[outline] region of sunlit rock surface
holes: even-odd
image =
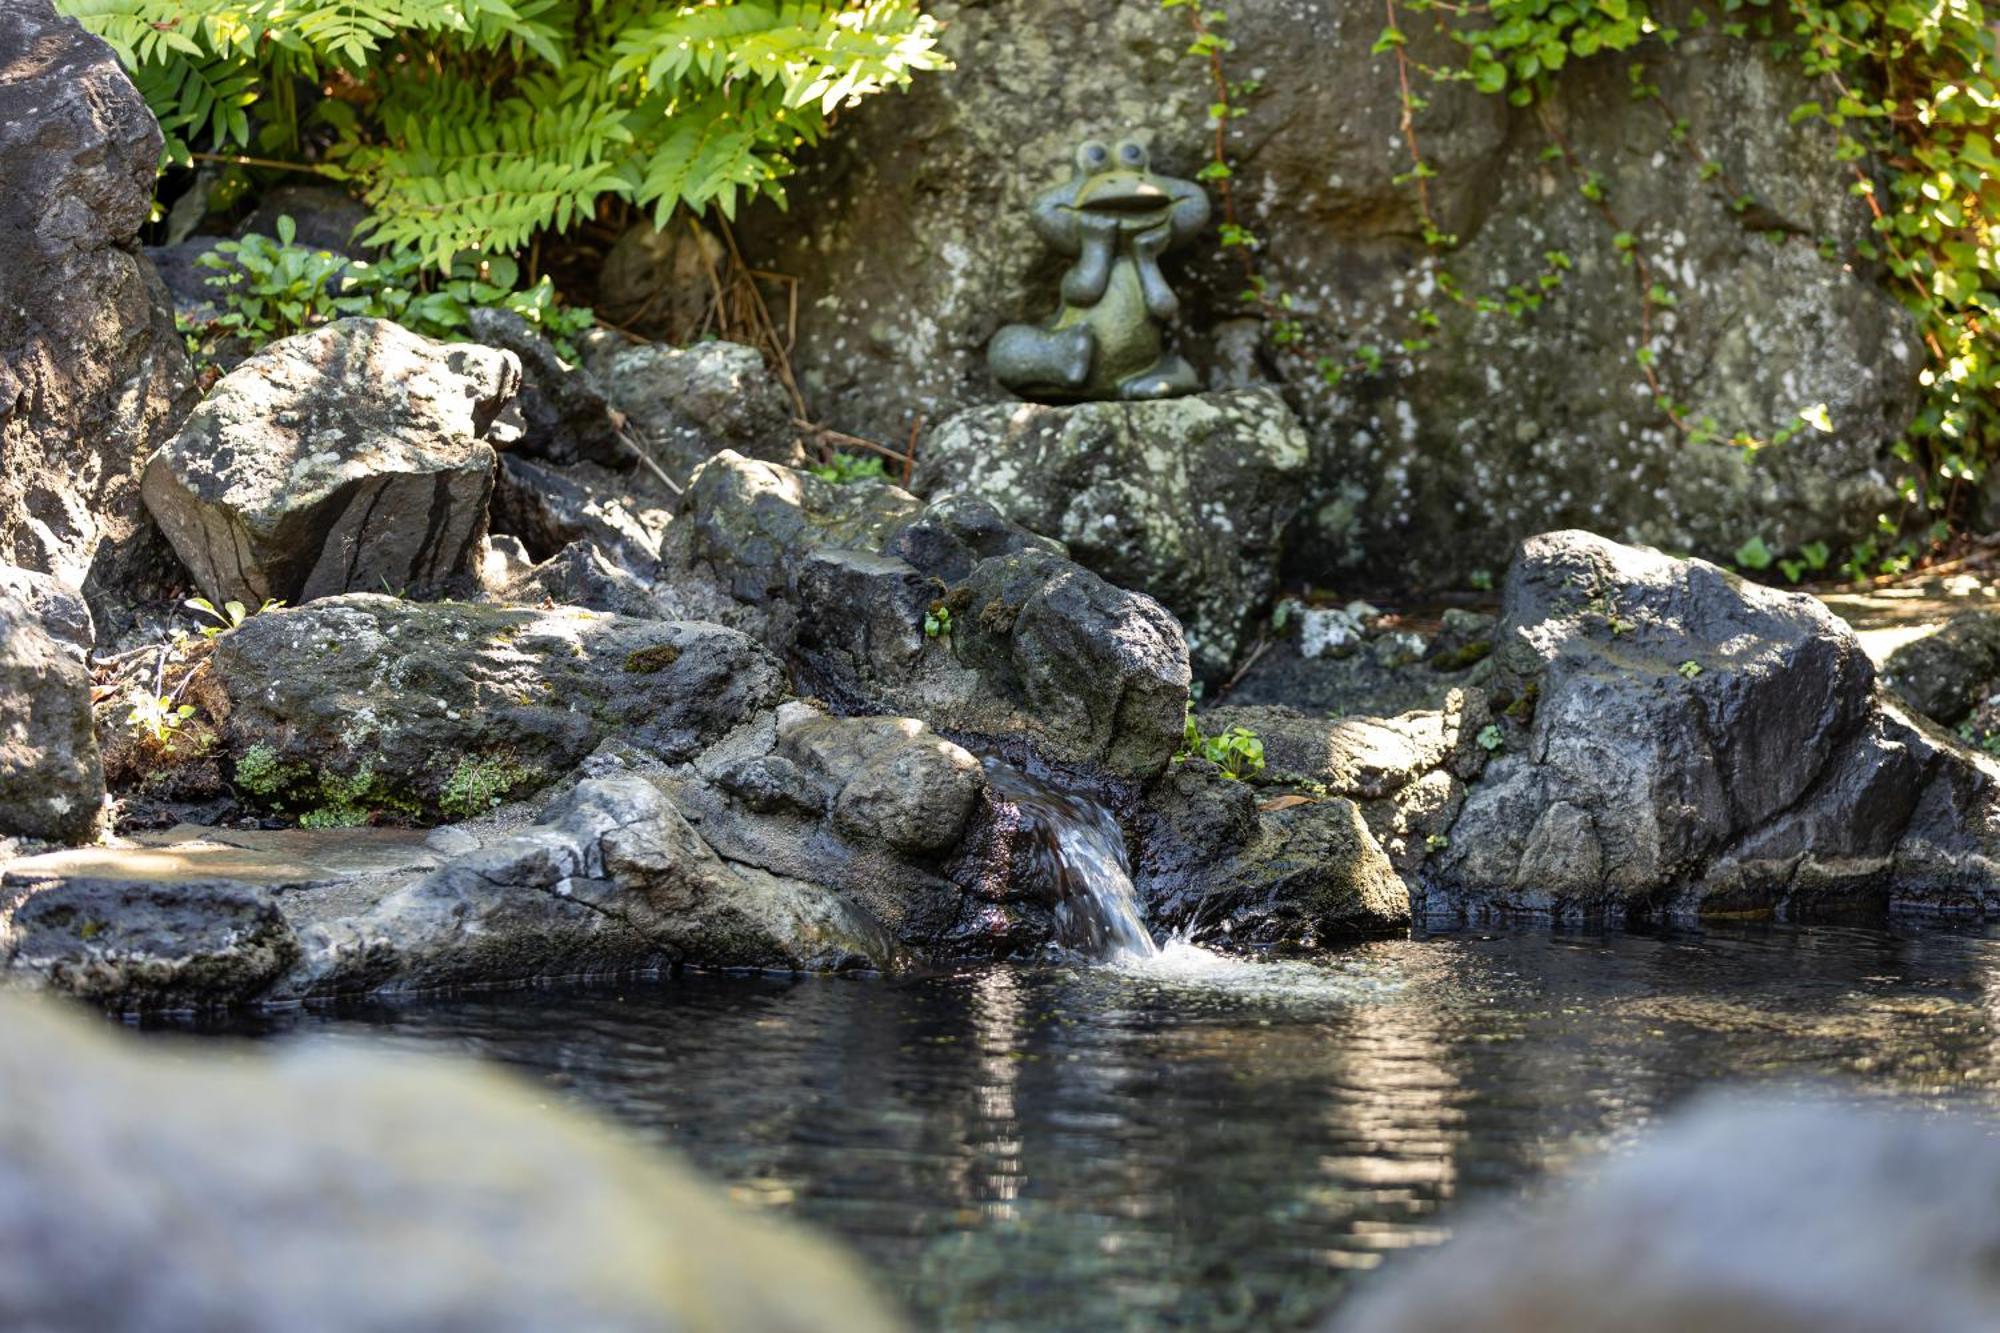
[[[1670,1122],[1629,1156],[1522,1217],[1513,1211],[1480,1217],[1435,1253],[1384,1266],[1364,1295],[1328,1326],[1327,1333],[1684,1333],[1697,1329],[1713,1333],[1986,1333],[2000,1315],[1993,1256],[2000,1246],[2000,1150],[1985,1126],[1837,1107],[1721,1102]]]
[[[48,578],[0,566],[0,838],[18,836],[62,842],[85,841],[95,833],[104,792],[104,776],[91,715],[91,681],[84,659],[90,642],[90,618],[79,597]]]
[[[471,344],[439,344],[385,320],[349,318],[272,343],[222,379],[177,434],[146,464],[145,503],[204,592],[217,603],[237,599],[253,609],[269,598],[298,603],[355,590],[431,596],[473,573],[486,527],[495,453],[483,437],[520,382],[520,364],[512,354]]]
[[[1268,388],[1139,403],[1108,402],[1059,407],[1012,403],[974,409],[945,420],[925,438],[914,485],[921,494],[975,494],[1027,529],[1062,541],[1072,557],[1113,584],[1155,597],[1183,623],[1196,672],[1213,683],[1225,678],[1266,614],[1276,588],[1284,538],[1311,474],[1308,441],[1284,399]]]
[[[0,561],[55,574],[99,603],[121,604],[159,570],[139,498],[139,464],[190,408],[188,361],[157,277],[137,252],[136,235],[147,218],[162,141],[159,127],[106,44],[57,14],[46,0],[15,0],[0,11],[0,275]]]
[[[2000,911],[2000,767],[1907,715],[1877,690],[1874,670],[1851,631],[1813,598],[1757,586],[1703,561],[1683,561],[1579,532],[1557,532],[1525,542],[1507,578],[1504,613],[1495,635],[1493,756],[1423,872],[1420,911],[1435,918],[1519,912],[1560,917],[1690,916],[1705,912],[1772,911],[1793,915],[1890,908],[1973,913]]]
[[[278,1057],[137,1042],[43,1002],[0,1000],[7,1037],[0,1060],[0,1323],[10,1328],[132,1333],[177,1329],[264,1333],[603,1330],[607,1333],[885,1333],[903,1325],[842,1256],[803,1234],[741,1215],[685,1169],[491,1071],[370,1051],[308,1048]]]

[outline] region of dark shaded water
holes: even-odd
[[[1649,1120],[1705,1086],[1750,1084],[1942,1105],[2000,1108],[2000,940],[1977,933],[1770,929],[1683,936],[1461,935],[1363,945],[1316,963],[1225,963],[1181,950],[1130,967],[992,968],[925,980],[688,978],[601,992],[512,994],[260,1020],[260,1030],[465,1052],[502,1062],[683,1152],[744,1200],[807,1219],[848,1241],[927,1327],[958,1329],[1285,1329],[1312,1325],[1364,1271],[1443,1237],[1468,1198],[1520,1197],[1537,1183],[1631,1140]]]

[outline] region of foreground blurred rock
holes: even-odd
[[[139,471],[146,455],[190,407],[188,361],[159,282],[137,251],[136,234],[147,218],[162,141],[158,125],[107,45],[56,14],[47,0],[11,0],[0,12],[0,275],[0,561],[55,574],[102,605],[122,602],[156,562],[139,499]]]
[[[440,344],[385,320],[349,318],[271,344],[221,380],[176,436],[147,463],[144,484],[145,503],[201,588],[216,604],[235,599],[254,609],[268,598],[296,603],[353,590],[433,595],[471,576],[486,529],[495,453],[482,437],[521,382],[520,364],[514,354],[470,344]]]
[[[0,1247],[0,1327],[105,1333],[193,1329],[259,1333],[420,1333],[570,1329],[659,1333],[887,1331],[903,1326],[844,1258],[811,1238],[740,1214],[683,1168],[489,1071],[356,1050],[306,1049],[273,1059],[182,1045],[145,1047],[47,1003],[0,1000]]]
[[[1228,77],[1258,81],[1229,130],[1239,221],[1257,235],[1258,271],[1309,331],[1303,344],[1281,346],[1265,321],[1264,366],[1228,346],[1243,337],[1243,275],[1234,249],[1199,243],[1169,260],[1190,360],[1217,377],[1281,376],[1314,442],[1314,485],[1300,491],[1293,572],[1336,587],[1356,577],[1453,583],[1531,533],[1570,524],[1720,559],[1753,533],[1776,549],[1862,539],[1894,500],[1888,448],[1912,415],[1924,358],[1905,315],[1858,249],[1871,234],[1835,129],[1787,119],[1793,107],[1822,95],[1791,59],[1687,18],[1696,6],[1671,0],[1649,10],[1678,40],[1568,62],[1530,108],[1458,81],[1418,81],[1415,118],[1436,226],[1463,241],[1444,256],[1424,245],[1398,93],[1398,56],[1456,72],[1464,53],[1426,17],[1390,47],[1382,5],[1262,3],[1231,12]],[[1185,9],[1085,0],[1002,6],[947,0],[936,7],[956,70],[917,81],[907,97],[870,101],[787,183],[788,209],[751,209],[738,232],[753,262],[800,278],[795,366],[809,400],[838,427],[900,439],[909,421],[1004,398],[986,374],[981,353],[996,328],[1044,314],[1059,276],[1031,225],[1028,200],[1066,174],[1077,138],[1142,136],[1157,169],[1189,176],[1210,159],[1208,70],[1185,56],[1191,37]],[[1644,329],[1665,388],[1692,419],[1768,434],[1820,402],[1833,426],[1750,458],[1722,440],[1695,443],[1667,421],[1632,361]],[[1536,287],[1553,251],[1564,258],[1559,287],[1516,318],[1469,307]],[[1621,246],[1629,244],[1679,302],[1646,318]],[[1601,218],[1552,144],[1562,142],[1615,204],[1619,227]],[[1366,348],[1395,349],[1414,336],[1426,350],[1369,368]],[[1633,59],[1666,99],[1633,96]],[[1445,271],[1461,285],[1462,302],[1439,290]],[[1325,377],[1320,357],[1349,373]]]
[[[1435,918],[1496,913],[1619,919],[1767,910],[1792,915],[1890,908],[1973,913],[2000,912],[2000,767],[1904,714],[1876,688],[1874,671],[1853,633],[1813,598],[1752,585],[1706,562],[1680,560],[1579,532],[1557,532],[1528,540],[1509,571],[1494,652],[1494,756],[1423,871],[1423,914]]]
[[[1473,1221],[1439,1251],[1387,1265],[1326,1333],[1833,1333],[1987,1333],[2000,1324],[1995,1256],[2000,1250],[2000,1151],[1986,1125],[1820,1106],[1722,1102],[1705,1107],[1663,1129],[1596,1179],[1535,1210],[1525,1222],[1513,1212]]]

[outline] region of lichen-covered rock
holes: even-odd
[[[238,600],[253,608],[268,599],[299,602],[359,590],[430,595],[473,573],[486,527],[495,453],[482,437],[520,382],[519,363],[512,354],[471,344],[438,344],[388,321],[350,318],[273,343],[223,378],[182,428],[146,465],[145,503],[203,590],[213,601]]]
[[[1276,590],[1285,531],[1300,510],[1311,470],[1308,443],[1289,407],[1272,390],[1260,389],[1151,402],[1082,404],[1068,407],[1003,404],[969,410],[943,422],[926,437],[914,485],[920,493],[963,492],[984,498],[1021,526],[1063,542],[1073,559],[1119,586],[1150,594],[1174,613],[1187,633],[1196,673],[1212,681],[1227,674]]]
[[[792,403],[755,348],[724,341],[706,341],[681,349],[653,343],[619,350],[600,360],[607,396],[646,441],[660,451],[663,465],[682,478],[718,452],[728,448],[751,458],[796,466],[803,458]]]
[[[136,238],[150,207],[162,140],[159,127],[109,47],[41,0],[19,0],[0,10],[0,230],[0,560],[54,574],[96,601],[122,599],[126,583],[154,558],[139,498],[139,464],[191,406],[189,365],[160,284],[137,252]]]
[[[1424,873],[1421,912],[1435,916],[1514,912],[1559,916],[1686,916],[1706,912],[1912,909],[1984,912],[2000,911],[2000,766],[1911,721],[1876,692],[1873,670],[1852,632],[1812,598],[1751,585],[1706,562],[1680,560],[1577,532],[1561,532],[1525,542],[1507,580],[1492,689],[1503,714],[1491,759]]]
[[[91,715],[91,682],[82,651],[73,640],[50,635],[35,604],[46,601],[55,605],[59,632],[63,630],[62,602],[43,580],[11,573],[0,581],[0,837],[21,836],[60,842],[83,842],[94,836],[104,793],[104,778]]]
[[[377,1051],[326,1047],[272,1059],[142,1044],[45,1004],[12,999],[0,1011],[8,1038],[0,1050],[0,1325],[136,1333],[146,1329],[491,1331],[497,1333],[582,1327],[609,1333],[891,1333],[903,1324],[843,1259],[805,1236],[741,1214],[688,1171],[490,1070],[410,1061]]]
[[[785,677],[771,655],[742,633],[714,625],[632,619],[586,611],[411,603],[375,594],[352,594],[258,615],[218,641],[198,689],[233,758],[236,788],[255,799],[324,821],[359,820],[378,810],[411,818],[463,818],[562,776],[609,735],[671,761],[684,760],[784,695]]]
[[[1370,578],[1452,580],[1497,563],[1517,538],[1570,523],[1719,559],[1755,532],[1775,549],[1864,537],[1893,495],[1885,451],[1912,415],[1923,358],[1907,318],[1858,249],[1870,234],[1834,129],[1789,121],[1791,108],[1822,95],[1790,59],[1712,23],[1696,29],[1678,1],[1653,10],[1679,37],[1633,52],[1666,99],[1634,98],[1625,57],[1573,57],[1531,108],[1477,91],[1469,81],[1421,82],[1412,129],[1422,147],[1433,220],[1461,243],[1441,253],[1424,244],[1398,87],[1398,58],[1458,69],[1464,51],[1430,22],[1404,24],[1406,45],[1386,48],[1380,6],[1269,2],[1231,11],[1229,73],[1261,85],[1230,125],[1238,220],[1258,237],[1257,268],[1309,337],[1283,347],[1267,336],[1261,365],[1239,353],[1243,276],[1235,251],[1200,241],[1166,262],[1183,309],[1180,345],[1204,372],[1279,376],[1313,437],[1316,473],[1292,567],[1323,586]],[[1029,8],[948,1],[937,7],[957,70],[921,80],[908,97],[865,105],[788,186],[788,210],[753,210],[738,232],[754,261],[801,277],[795,368],[810,402],[835,425],[867,435],[1003,398],[982,365],[996,329],[1040,316],[1059,277],[1031,226],[1028,201],[1064,172],[1078,135],[1146,138],[1156,169],[1191,176],[1210,157],[1208,69],[1189,59],[1186,12],[1108,0],[1051,0]],[[1722,441],[1695,443],[1668,422],[1634,361],[1643,333],[1663,386],[1690,420],[1767,435],[1821,402],[1833,427],[1750,457]],[[1608,226],[1561,155],[1549,159],[1550,127],[1600,183],[1620,222]],[[1621,236],[1678,304],[1645,313]],[[1397,349],[1414,337],[1428,349],[1372,363],[1364,348]],[[1471,308],[1487,301],[1523,304],[1519,318]],[[1320,358],[1348,371],[1330,383]],[[1449,273],[1465,303],[1441,289]]]
[[[1828,1105],[1721,1101],[1690,1113],[1607,1165],[1601,1174],[1522,1215],[1518,1209],[1494,1210],[1471,1221],[1442,1249],[1389,1267],[1327,1326],[1328,1333],[1449,1333],[1474,1327],[1492,1333],[1676,1333],[1698,1328],[1718,1333],[1871,1333],[1920,1328],[1929,1333],[1976,1333],[1993,1327],[1992,1253],[2000,1243],[2000,1153],[1984,1125]]]
[[[1945,726],[1957,725],[1994,694],[2000,683],[2000,611],[1974,610],[1955,614],[1941,629],[1897,648],[1883,664],[1883,682],[1921,715]]]
[[[38,621],[43,631],[80,662],[86,662],[95,642],[95,628],[89,606],[81,593],[53,576],[0,563],[0,599],[23,608]]]
[[[995,738],[1025,736],[1054,763],[1096,766],[1128,778],[1159,772],[1180,742],[1190,673],[1180,624],[1151,597],[1120,590],[1066,558],[1058,545],[1006,521],[988,501],[959,496],[928,505],[882,482],[837,486],[797,471],[724,452],[699,469],[664,558],[678,586],[703,571],[740,606],[739,622],[793,664],[804,686],[850,711],[916,717],[943,731]]]
[[[1331,941],[1406,928],[1411,914],[1409,893],[1357,806],[1346,798],[1262,800],[1260,790],[1221,776],[1212,766],[1195,760],[1176,768],[1149,788],[1139,818],[1142,852],[1135,882],[1157,926],[1202,942],[1315,947]]]

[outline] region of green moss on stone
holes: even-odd
[[[681,655],[681,648],[671,644],[659,644],[636,650],[626,656],[623,671],[633,674],[652,674],[673,665]]]
[[[463,819],[482,814],[499,805],[511,791],[534,780],[538,775],[536,770],[505,759],[490,757],[460,759],[441,789],[438,802],[440,810],[449,817]]]

